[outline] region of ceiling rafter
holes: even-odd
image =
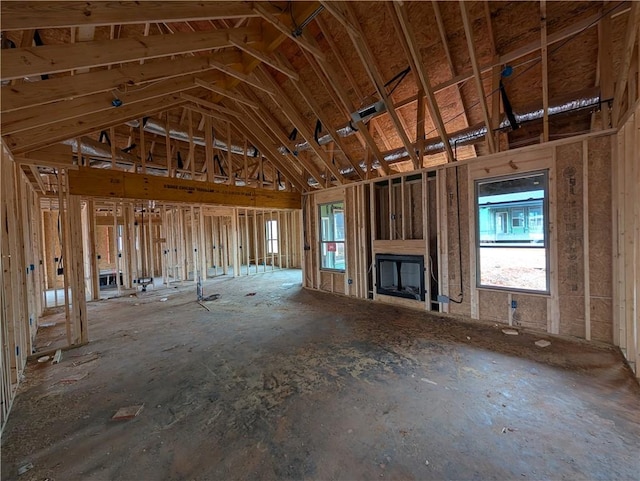
[[[298,185],[300,189],[304,191],[310,189],[307,180],[303,178],[302,173],[296,172],[297,163],[291,161],[292,154],[288,154],[284,155],[280,153],[277,146],[271,141],[271,137],[265,129],[250,115],[245,115],[238,120],[248,137],[267,153],[268,151],[274,159],[286,159],[290,162],[281,162],[284,172],[290,172],[289,176],[291,181]],[[319,175],[318,171],[314,176]],[[321,178],[316,180],[321,181]]]
[[[134,2],[93,2],[61,1],[9,1],[0,3],[1,27],[2,31],[36,28],[54,28],[78,26],[96,26],[116,24],[134,24],[150,22],[173,22],[195,20],[227,18],[241,18],[257,16],[248,4],[241,2],[227,2],[223,3],[207,2],[188,2],[175,1],[145,2],[144,9]]]
[[[251,46],[232,35],[230,38],[230,43],[237,48],[248,54],[254,58],[269,66],[292,79],[293,80],[299,80],[299,76],[297,72],[291,68],[282,64],[283,63],[274,58],[270,57],[269,55]]]
[[[336,80],[338,77],[331,64],[327,61],[318,61],[310,56],[305,54],[306,59],[312,67],[323,84],[325,88],[332,96],[338,108],[343,107],[343,112],[347,118],[355,110],[355,106],[349,97],[347,92],[343,85]],[[368,132],[364,133],[367,128],[364,123],[358,122],[356,125],[357,130],[356,134],[363,147],[367,146],[371,151],[376,160],[378,161],[384,174],[389,175],[390,169],[373,138]],[[330,39],[325,23],[318,23],[325,38]],[[339,49],[334,49],[333,52],[336,58],[341,59]],[[346,66],[343,60],[339,60],[339,63]],[[321,20],[317,17],[316,21]],[[336,101],[335,96],[339,99]]]
[[[491,129],[491,123],[481,73],[476,55],[476,50],[472,27],[469,19],[468,10],[468,5],[462,0],[460,0],[460,9],[467,43],[468,51],[474,75],[474,83],[475,83],[485,124],[488,132],[486,138],[490,153],[495,152],[495,141]]]
[[[364,173],[357,161],[353,159],[346,147],[345,143],[322,110],[312,94],[304,84],[303,82],[292,82],[294,86],[309,106],[315,115],[320,121],[344,155],[349,164],[350,164],[360,179],[365,179]]]
[[[344,12],[340,9],[339,4],[331,1],[319,1],[329,13],[352,35],[359,37],[362,35],[359,29],[351,23],[351,22],[346,16]]]
[[[385,89],[384,82],[375,63],[373,55],[368,45],[364,40],[364,35],[359,24],[356,28],[360,33],[360,38],[348,33],[360,58],[374,86],[385,106],[395,128],[415,167],[418,168],[420,163],[403,127],[401,123],[393,103],[387,94]],[[349,17],[351,17],[353,23],[357,22],[354,12],[349,4],[345,2],[344,6]]]
[[[256,109],[259,107],[256,103],[249,100],[243,97],[243,96],[225,88],[214,85],[210,82],[204,79],[200,78],[195,78],[195,85],[206,89],[212,92],[228,98],[240,103],[244,104],[252,108]]]
[[[36,82],[26,82],[19,85],[1,87],[2,102],[0,109],[3,114],[9,111],[32,107],[62,100],[66,100],[102,92],[117,90],[124,96],[130,89],[135,90],[152,82],[160,81],[192,73],[209,71],[215,69],[209,65],[209,60],[217,60],[225,64],[241,63],[242,59],[239,53],[226,50],[209,56],[200,56],[157,61],[148,65],[129,64],[120,68],[91,72],[79,75],[53,78]]]
[[[501,99],[500,95],[494,94],[492,98],[491,115],[492,129],[495,133],[496,139],[496,150],[500,151],[500,132],[497,130],[500,124],[501,110]],[[489,42],[492,56],[494,60],[498,58],[490,10],[489,0],[484,0],[484,10],[488,33],[487,38]],[[502,65],[494,65],[491,69],[491,79],[492,77],[491,91],[496,92],[499,88],[501,79]]]
[[[261,129],[269,137],[268,131],[271,131],[281,144],[286,147],[291,143],[282,129],[280,123],[266,107],[259,100],[255,94],[245,87],[245,96],[257,102],[260,106],[259,112],[255,116],[262,121],[254,124]],[[311,160],[307,159],[303,156],[294,156],[318,183],[322,184],[324,178],[317,166]]]
[[[541,54],[542,60],[541,64],[542,68],[542,83],[543,117],[543,133],[542,142],[549,142],[549,89],[548,66],[547,30],[547,19],[546,0],[541,0],[540,3],[541,45]]]
[[[623,100],[623,95],[627,85],[635,42],[636,34],[637,36],[640,22],[640,2],[632,2],[631,10],[628,17],[623,49],[623,55],[616,83],[612,113],[613,127],[617,126],[620,118],[620,112]]]
[[[439,108],[427,74],[424,68],[424,63],[421,54],[417,48],[414,34],[405,7],[394,3],[394,8],[406,41],[402,43],[405,52],[411,63],[412,68],[417,75],[427,99],[427,103],[432,120],[444,145],[447,156],[449,161],[453,161],[454,157],[449,140]]]
[[[246,36],[248,41],[261,41],[261,35],[258,29],[242,28],[238,31],[233,29],[217,30],[205,32],[177,33],[172,35],[136,36],[111,40],[97,40],[73,44],[51,45],[24,48],[6,49],[0,59],[2,80],[57,73],[82,68],[89,68],[159,57],[164,57],[198,51],[206,51],[218,48],[231,46],[229,39],[230,33]]]
[[[120,107],[106,112],[97,112],[78,118],[71,119],[41,127],[27,130],[3,136],[12,153],[17,154],[47,146],[47,145],[108,128],[144,116],[148,116],[180,105],[186,102],[179,94],[173,94]]]
[[[228,75],[257,89],[265,92],[269,94],[275,94],[272,88],[265,87],[262,83],[255,79],[251,76],[232,67],[228,66],[216,61],[211,61],[210,65]],[[260,63],[258,60],[258,64]]]
[[[259,68],[255,70],[259,74],[259,78],[272,88],[275,93],[272,97],[286,116],[298,130],[308,143],[313,152],[318,156],[336,179],[339,184],[345,183],[345,180],[338,168],[329,157],[326,151],[315,142],[314,136],[307,124],[305,120],[286,94],[269,73]]]
[[[1,120],[2,131],[7,134],[42,126],[96,112],[107,111],[119,108],[112,105],[114,97],[110,91],[94,94],[34,107],[12,111],[3,114]],[[221,75],[214,71],[208,71],[201,75],[197,74],[191,74],[181,77],[176,77],[150,84],[147,88],[135,90],[126,95],[118,94],[118,98],[125,104],[131,104],[178,92],[189,90],[197,87],[196,81],[198,77],[208,82],[220,80]]]
[[[437,23],[442,45],[446,56],[450,71],[452,76],[456,76],[456,71],[452,56],[449,47],[449,41],[448,43],[446,28],[441,14],[439,2],[432,0],[432,5]],[[470,125],[466,107],[460,86],[456,86],[456,99],[462,107],[464,115],[461,116],[464,121],[464,128],[469,127]],[[475,147],[474,152],[475,154]]]
[[[345,143],[339,135],[333,125],[316,100],[314,95],[309,90],[303,82],[292,82],[292,83],[302,97],[311,108],[315,115],[330,133],[333,140],[338,146],[343,153],[345,157],[356,173],[361,179],[365,178],[364,172],[357,161],[353,157],[346,147]],[[283,55],[280,60],[291,68],[293,67]],[[319,72],[318,76],[322,78],[323,74]],[[309,58],[308,54],[304,57]]]
[[[264,4],[258,2],[254,3],[253,8],[257,13],[274,27],[287,37],[295,42],[300,47],[308,51],[321,60],[325,58],[323,52],[316,46],[305,41],[303,37],[294,35],[292,28],[285,24],[275,15],[268,11]]]
[[[481,72],[485,72],[533,53],[541,49],[540,39],[537,39],[520,48],[506,53],[496,58],[489,63],[485,64],[480,67]],[[548,36],[548,45],[564,40],[572,36],[597,23],[600,16],[596,14],[582,20]],[[438,93],[473,78],[473,71],[466,71],[446,81],[433,86],[433,93]],[[396,109],[415,103],[417,100],[417,95],[412,95],[393,104]]]
[[[237,117],[241,115],[240,112],[237,111],[224,106],[199,97],[182,92],[180,95],[184,100],[191,102],[202,107],[216,111],[220,113],[229,115],[233,117]]]

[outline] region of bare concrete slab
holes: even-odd
[[[517,337],[502,334],[503,325],[474,325],[403,309],[301,290],[299,271],[282,271],[248,278],[207,280],[205,294],[220,293],[219,299],[206,303],[209,311],[196,302],[195,286],[170,287],[90,304],[90,344],[65,353],[59,365],[31,363],[2,438],[2,480],[18,479],[18,469],[28,463],[34,464],[19,480],[123,480],[308,479],[333,480],[410,479],[568,479],[637,480],[640,472],[640,389],[617,350],[582,342],[522,332]],[[110,420],[119,407],[145,404],[138,416],[121,423]],[[43,346],[65,333],[57,313],[57,327],[44,330]],[[541,349],[533,343],[542,338],[551,340],[551,345]]]

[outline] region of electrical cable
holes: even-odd
[[[598,23],[603,18],[619,8],[626,3],[621,0],[618,4],[604,12],[593,21],[582,29],[567,38],[558,45],[552,49],[549,49],[548,54],[549,55],[553,54],[568,43],[573,40],[582,33]],[[529,63],[533,64],[510,78],[512,81],[529,71],[532,68],[543,59],[540,57],[535,57],[535,58],[523,61],[511,67],[515,68]],[[445,125],[466,114],[467,111],[480,104],[481,100],[479,100],[448,120],[443,122]],[[485,98],[488,98],[500,91],[499,87],[489,93]],[[428,136],[436,131],[438,129],[434,128],[425,135]]]

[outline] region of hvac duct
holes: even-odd
[[[599,107],[601,102],[600,95],[596,94],[573,100],[562,102],[549,107],[548,111],[550,116],[592,108]],[[486,126],[465,129],[448,137],[451,147],[471,145],[479,142],[486,136],[487,130]],[[409,156],[407,150],[403,147],[386,153],[384,159],[387,163],[391,164],[406,160]],[[523,123],[542,119],[544,114],[543,108],[532,111],[514,115],[519,123]],[[439,139],[427,139],[424,148],[425,154],[430,155],[444,151],[444,143]],[[353,167],[348,167],[340,170],[342,175],[348,175],[354,172]],[[500,124],[499,129],[503,129],[509,127],[508,119],[504,118]],[[372,169],[378,169],[381,165],[375,160],[372,165]],[[308,181],[311,186],[319,184],[311,177]],[[341,136],[351,135],[356,132],[348,126],[351,132]],[[359,166],[366,171],[366,164],[362,162]],[[416,144],[411,147],[415,148]]]
[[[166,125],[154,119],[148,118],[144,124],[144,131],[155,135],[166,136]],[[187,131],[171,128],[169,130],[169,138],[185,142],[189,142],[189,136]],[[214,137],[213,147],[220,150],[225,151],[229,151],[227,144]],[[231,152],[240,155],[244,155],[244,148],[236,145],[231,145]],[[205,138],[193,135],[193,141],[195,145],[205,146]],[[253,147],[249,147],[246,152],[247,156],[254,157],[258,156],[258,151]],[[137,120],[133,120],[126,123],[128,127],[139,128],[140,122]]]

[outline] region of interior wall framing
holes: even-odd
[[[394,176],[383,180],[367,181],[304,195],[305,240],[304,287],[333,293],[446,313],[468,319],[488,321],[622,346],[632,367],[638,356],[638,204],[638,127],[635,114],[630,116],[618,135],[612,130],[589,134]],[[541,294],[476,287],[475,180],[530,172],[548,170],[549,218],[550,294]],[[439,294],[457,301],[434,305],[428,298],[423,302],[375,294],[375,264],[371,259],[377,252],[425,255],[426,279],[431,275],[430,262],[439,281]],[[345,201],[347,240],[345,273],[319,269],[318,204],[336,201]],[[417,172],[421,177],[422,236],[408,225],[415,192],[407,187]],[[385,181],[390,186],[382,195],[374,193]],[[363,192],[368,192],[370,202],[363,202]],[[404,189],[393,193],[394,186]]]

